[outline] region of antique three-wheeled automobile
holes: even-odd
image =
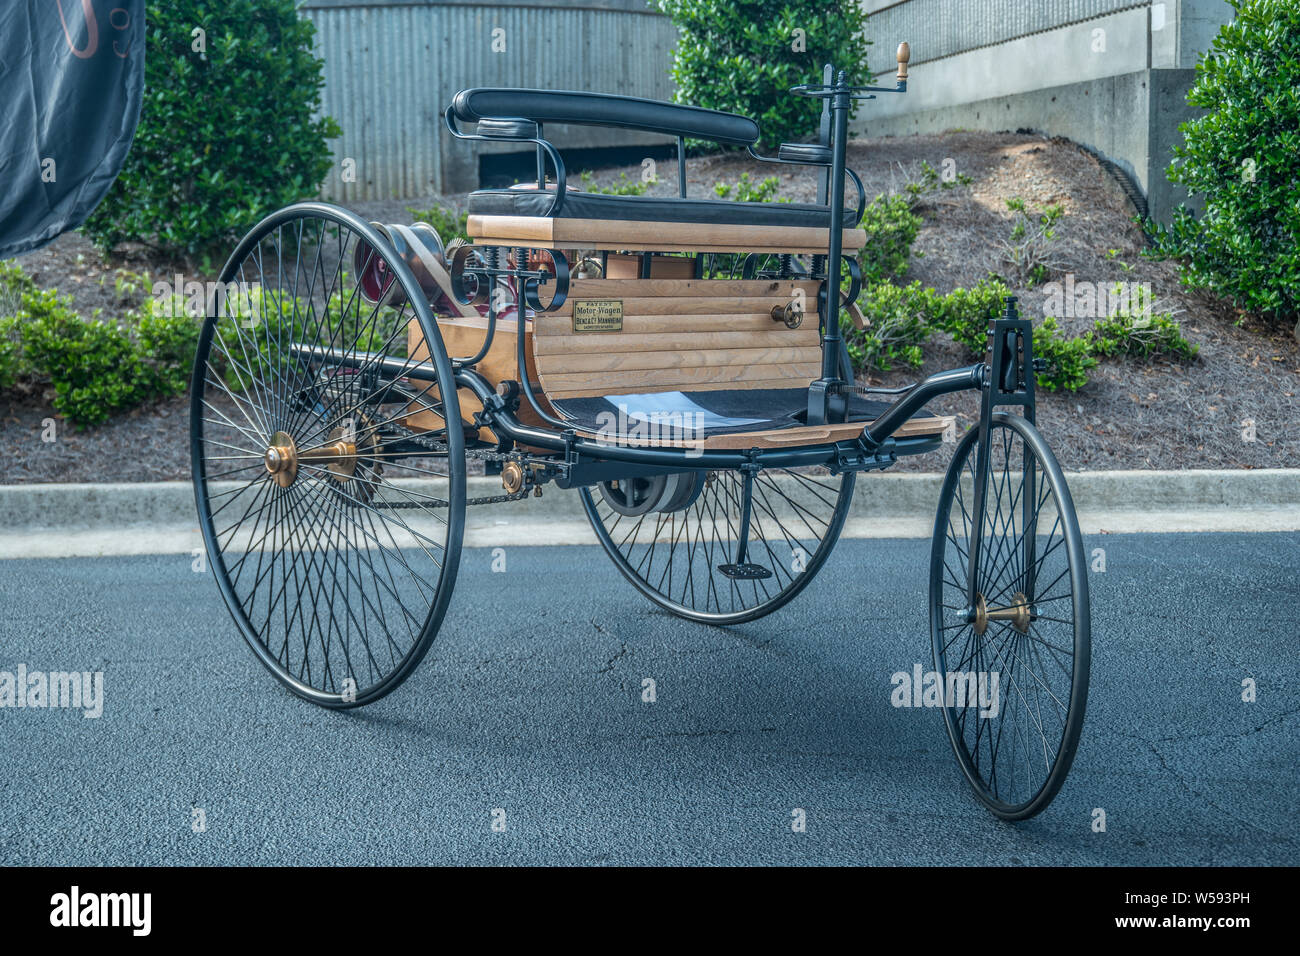
[[[670,613],[714,626],[753,621],[791,602],[822,568],[847,520],[858,475],[940,448],[953,422],[924,409],[938,395],[969,389],[978,402],[978,422],[957,440],[938,501],[928,580],[929,621],[944,722],[962,771],[983,803],[1005,819],[1032,817],[1052,800],[1071,764],[1083,719],[1089,672],[1089,604],[1080,532],[1062,471],[1034,424],[1035,361],[1030,326],[1008,301],[1003,315],[990,317],[986,360],[893,391],[856,384],[840,323],[857,322],[865,196],[860,178],[845,165],[851,100],[906,89],[907,53],[901,46],[896,87],[851,86],[842,72],[791,92],[822,100],[820,135],[812,142],[781,145],[774,158],[758,154],[759,126],[741,115],[625,96],[546,90],[479,88],[458,92],[444,113],[447,131],[459,139],[518,144],[536,157],[536,181],[470,194],[466,238],[446,242],[426,223],[378,225],[319,201],[294,204],[265,218],[238,244],[224,269],[200,337],[192,390],[192,466],[202,533],[221,593],[243,636],[263,664],[294,693],[329,708],[377,701],[410,675],[438,633],[456,580],[467,507],[522,499],[549,485],[578,494],[597,539],[630,584]],[[676,137],[678,196],[614,195],[569,186],[562,155],[545,136],[546,124],[606,125]],[[758,203],[686,196],[687,141],[747,149],[756,160],[815,168],[818,202]],[[502,481],[495,493],[467,498],[467,469],[471,460]],[[992,674],[1001,692],[996,714],[981,706],[973,688]]]

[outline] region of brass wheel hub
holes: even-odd
[[[272,437],[270,445],[263,456],[266,470],[280,487],[287,488],[292,484],[297,475],[297,450],[292,438],[286,432],[276,432]]]
[[[332,478],[339,482],[347,482],[356,474],[358,450],[354,437],[356,433],[342,427],[331,431],[327,443],[309,449],[299,450],[292,436],[281,431],[274,434],[264,456],[264,462],[267,472],[280,487],[285,488],[291,486],[298,476],[301,464],[326,466]]]
[[[983,594],[977,594],[973,623],[976,634],[981,636],[985,634],[989,621],[1001,620],[1010,622],[1013,628],[1021,634],[1026,634],[1033,619],[1032,610],[1027,598],[1022,592],[1017,592],[1013,597],[1010,606],[998,608],[988,608]]]

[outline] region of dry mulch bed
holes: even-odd
[[[1013,228],[1005,200],[1021,196],[1034,211],[1056,202],[1064,209],[1053,254],[1062,263],[1052,278],[1070,274],[1103,287],[1119,281],[1150,283],[1160,309],[1176,312],[1186,337],[1201,348],[1196,362],[1104,360],[1078,393],[1040,393],[1039,422],[1063,464],[1069,470],[1293,467],[1300,461],[1300,346],[1286,327],[1241,321],[1231,308],[1181,290],[1173,265],[1142,260],[1143,240],[1124,192],[1092,156],[1070,143],[1034,135],[961,132],[860,141],[850,144],[849,164],[862,176],[869,196],[899,189],[919,177],[922,160],[939,170],[947,159],[973,184],[930,194],[918,209],[925,219],[906,281],[915,279],[942,292],[974,284],[991,272],[1006,272],[997,245]],[[8,453],[0,461],[0,482],[173,480],[188,478],[188,399],[179,398],[134,411],[82,433],[59,422],[58,442],[41,442],[42,421],[52,416],[48,394],[14,391],[0,396],[0,430]],[[178,267],[136,255],[104,265],[85,238],[72,233],[19,261],[39,283],[71,295],[82,314],[125,307],[114,287],[114,270],[149,271],[155,279],[169,277]],[[687,163],[690,195],[710,195],[714,182],[778,175],[781,195],[797,201],[812,201],[817,184],[813,174],[729,155],[700,157]],[[895,385],[976,360],[941,334],[927,344],[923,369],[873,373],[870,384]],[[406,207],[464,203],[462,195],[358,204],[357,212],[371,219],[407,221]],[[973,422],[979,408],[972,394],[958,394],[931,404],[932,411],[958,415],[960,428]],[[1016,289],[1023,315],[1041,316],[1046,295],[1041,287]],[[663,162],[652,194],[676,194],[675,163]],[[944,452],[899,463],[906,470],[938,470],[949,454]],[[596,171],[598,184],[638,175],[640,167]],[[1086,330],[1091,319],[1062,319],[1062,326],[1073,335]],[[1241,438],[1246,419],[1255,422],[1256,442]]]

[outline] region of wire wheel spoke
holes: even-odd
[[[1090,626],[1087,582],[1079,524],[1060,468],[1038,432],[1024,417],[994,414],[987,437],[987,465],[981,469],[980,431],[974,429],[957,449],[942,490],[931,556],[930,615],[935,668],[945,681],[944,722],[960,765],[979,798],[1000,817],[1022,820],[1041,811],[1057,793],[1072,762],[1083,722],[1090,663]]]
[[[260,661],[295,693],[324,706],[352,706],[376,700],[402,682],[427,650],[442,620],[459,561],[465,498],[463,436],[451,428],[442,454],[412,444],[404,425],[420,415],[459,413],[454,402],[451,372],[429,305],[415,280],[375,229],[343,210],[320,203],[301,203],[267,217],[241,242],[226,265],[199,341],[191,415],[191,451],[200,518],[209,560],[231,614]],[[434,502],[438,508],[398,511],[387,503]],[[379,275],[381,291],[364,284]]]
[[[716,624],[734,624],[764,616],[792,599],[816,574],[837,540],[851,500],[855,476],[770,468],[756,473],[750,481],[735,471],[698,471],[670,477],[672,485],[641,480],[604,483],[581,491],[584,507],[602,545],[622,572],[645,596],[673,613],[689,619]]]

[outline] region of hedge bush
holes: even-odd
[[[70,301],[52,290],[27,293],[23,296],[20,322],[24,359],[36,373],[47,378],[55,390],[54,409],[79,426],[101,423],[115,412],[137,405],[137,370],[131,338],[116,324],[97,320],[85,321],[71,308]]]
[[[912,247],[923,221],[921,217],[912,211],[910,198],[902,194],[879,195],[866,206],[860,226],[866,231],[866,243],[859,257],[863,275],[863,282],[868,284],[901,277],[909,266]]]
[[[765,149],[786,141],[806,141],[816,136],[821,101],[789,94],[790,86],[820,82],[823,63],[847,71],[851,83],[863,84],[871,80],[867,64],[867,42],[862,39],[865,17],[857,0],[676,0],[652,0],[652,4],[668,16],[679,32],[671,71],[676,84],[678,102],[738,113],[758,120]]]
[[[256,220],[281,205],[315,195],[332,162],[326,140],[341,134],[333,119],[317,117],[323,80],[321,62],[312,53],[314,26],[297,12],[295,0],[149,0],[146,9],[145,98],[140,121],[127,161],[108,195],[86,222],[84,230],[98,246],[106,250],[123,241],[141,241],[169,254],[196,255],[241,235]]]
[[[932,289],[922,287],[918,280],[906,286],[899,286],[886,282],[878,282],[865,287],[858,304],[869,325],[867,329],[859,329],[845,316],[841,316],[841,329],[851,359],[856,369],[873,368],[888,370],[899,364],[918,368],[923,360],[922,347],[933,331],[932,319],[938,310],[939,295]]]
[[[881,281],[867,286],[858,303],[870,326],[859,330],[846,315],[841,318],[842,333],[855,368],[888,371],[896,365],[921,367],[924,345],[935,332],[945,332],[977,358],[986,355],[988,325],[1002,312],[1011,289],[997,277],[991,277],[970,288],[959,288],[944,296],[916,281],[904,287]],[[1063,336],[1056,317],[1046,315],[1033,331],[1035,356],[1047,360],[1048,368],[1037,376],[1037,384],[1046,391],[1080,389],[1102,357],[1134,357],[1147,360],[1158,355],[1186,361],[1195,359],[1198,349],[1183,337],[1178,322],[1168,313],[1144,314],[1120,313],[1097,321],[1093,329],[1079,336]]]
[[[1167,176],[1204,201],[1205,211],[1199,218],[1182,206],[1168,227],[1147,223],[1155,238],[1154,255],[1181,259],[1184,284],[1222,295],[1244,310],[1270,316],[1295,316],[1300,310],[1300,184],[1295,161],[1300,151],[1300,6],[1292,0],[1233,0],[1235,19],[1221,28],[1207,54],[1199,61],[1187,103],[1209,112],[1180,126],[1186,141],[1177,149]]]

